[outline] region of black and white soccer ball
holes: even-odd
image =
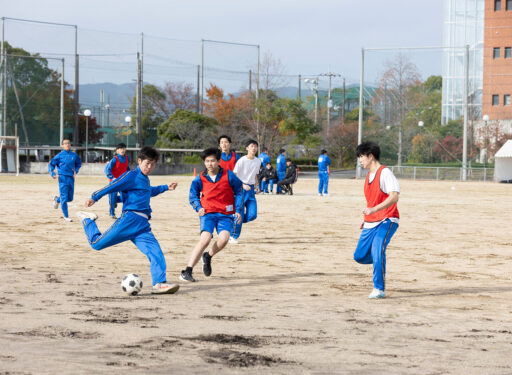
[[[136,295],[142,290],[143,284],[142,279],[136,274],[131,273],[133,274],[127,274],[127,275],[123,277],[121,284],[122,290],[129,295]]]

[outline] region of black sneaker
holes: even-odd
[[[186,270],[182,270],[180,277],[180,280],[187,282],[194,282],[197,281],[193,278],[192,274],[193,273]]]
[[[212,272],[211,263],[211,258],[212,258],[208,252],[204,252],[202,255],[203,268],[203,272],[205,276],[210,276]]]

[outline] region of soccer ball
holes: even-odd
[[[123,277],[121,284],[122,290],[126,293],[130,295],[136,295],[141,291],[143,284],[143,283],[140,277],[136,274],[131,273]]]

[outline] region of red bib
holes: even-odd
[[[370,174],[369,172],[366,178],[364,188],[364,194],[367,201],[367,208],[375,207],[375,206],[381,203],[389,197],[389,194],[384,193],[380,188],[380,180],[381,172],[386,166],[381,166],[378,170],[372,182],[370,184],[369,179]],[[385,219],[390,217],[399,218],[399,214],[396,202],[394,204],[383,210],[381,210],[371,215],[364,215],[364,222],[379,222]]]
[[[112,169],[112,175],[116,178],[120,177],[123,174],[128,170],[129,162],[127,154],[125,157],[125,162],[123,163],[122,164],[117,154],[116,156],[115,156],[117,159],[116,163]]]
[[[231,214],[235,213],[234,204],[234,194],[231,185],[229,184],[228,171],[222,169],[218,172],[223,174],[220,179],[215,183],[210,182],[202,172],[200,176],[202,184],[201,206],[205,209],[205,213],[216,213]]]
[[[231,158],[227,161],[226,161],[221,158],[219,162],[219,165],[225,170],[229,170],[233,171],[234,168],[236,164],[236,154],[233,150],[231,153]]]

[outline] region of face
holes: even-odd
[[[117,148],[117,153],[122,156],[125,156],[126,152],[126,148],[119,148],[118,150]]]
[[[270,163],[269,162],[266,166],[267,169],[271,169],[271,167],[272,167]]]
[[[147,176],[151,174],[157,162],[156,160],[148,160],[150,159],[141,160],[139,157],[138,160],[138,164],[142,173]]]
[[[69,140],[65,140],[63,141],[61,147],[62,145],[63,150],[68,151],[70,151],[71,147],[71,142]]]
[[[247,153],[254,156],[256,154],[258,150],[258,146],[255,144],[253,143],[246,147]]]
[[[361,165],[364,169],[368,169],[370,164],[374,159],[372,154],[368,155],[360,155],[359,157],[359,161]]]
[[[204,161],[205,166],[208,172],[211,172],[216,173],[218,170],[219,164],[219,160],[216,159],[216,156],[212,155],[208,156],[207,156]]]
[[[227,138],[222,138],[219,143],[219,146],[222,152],[226,153],[229,152],[231,143],[229,141]]]

